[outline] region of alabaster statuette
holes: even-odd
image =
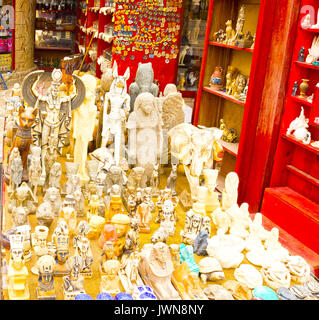
[[[39,279],[38,277],[37,298],[40,300],[55,300],[56,298],[56,294],[54,284],[54,279],[53,274],[55,263],[55,262],[54,258],[50,255],[43,255],[38,259],[37,264]]]
[[[106,292],[111,294],[114,296],[119,293],[124,291],[124,289],[120,279],[119,272],[121,267],[121,263],[117,260],[107,260],[103,265],[105,273],[106,274],[101,277],[100,288],[100,292]]]
[[[172,169],[170,174],[167,180],[167,188],[171,189],[173,195],[176,195],[176,191],[175,190],[177,178],[178,176],[177,171],[178,165],[176,164],[172,164]]]
[[[78,239],[76,246],[75,255],[81,256],[82,260],[82,268],[80,272],[81,275],[85,278],[90,278],[92,277],[92,273],[93,255],[90,245],[90,241],[85,237],[83,236]]]
[[[29,170],[29,180],[31,187],[32,190],[33,188],[33,193],[36,198],[37,196],[37,188],[40,183],[40,179],[42,170],[41,165],[41,147],[31,146],[31,153],[29,157],[30,161]]]
[[[90,217],[89,222],[90,228],[87,236],[88,236],[89,239],[93,240],[98,238],[103,227],[105,223],[105,218],[102,217],[95,214]]]
[[[74,208],[76,212],[76,216],[80,218],[84,217],[85,213],[85,200],[83,195],[81,191],[82,190],[78,190],[74,192],[74,198],[75,202],[74,204]]]
[[[180,300],[180,296],[171,283],[171,279],[172,273],[174,269],[168,246],[161,242],[159,242],[153,245],[151,244],[144,245],[144,246],[141,252],[141,260],[138,269],[141,276],[145,284],[152,287],[158,299],[165,300]]]
[[[238,176],[235,172],[231,172],[227,174],[225,181],[225,188],[222,193],[222,209],[225,211],[232,207],[233,205],[237,204],[238,194],[238,190],[239,180]]]
[[[64,219],[68,226],[70,236],[74,235],[76,230],[77,222],[76,212],[74,207],[75,203],[74,196],[70,195],[67,195],[62,205],[62,207],[59,215],[59,219]]]
[[[265,240],[264,245],[264,246],[269,254],[274,258],[280,261],[285,262],[289,255],[289,251],[282,246],[279,241],[279,230],[276,228],[272,228],[267,239]]]
[[[129,139],[129,148],[128,152],[129,156],[129,163],[136,164],[141,167],[145,168],[146,183],[149,183],[151,176],[153,165],[157,163],[161,153],[162,147],[162,123],[160,114],[154,96],[150,93],[142,93],[136,98],[134,110],[130,115],[127,124]],[[145,185],[141,186],[145,188]]]
[[[28,300],[30,296],[27,281],[28,275],[28,271],[25,265],[23,254],[24,254],[23,246],[24,244],[24,237],[21,235],[10,235],[10,259],[7,276],[8,282],[8,294],[10,300]]]
[[[30,225],[30,223],[26,209],[23,207],[15,207],[12,213],[12,217],[13,227],[16,227],[26,225]]]
[[[33,194],[33,193],[30,188],[25,181],[11,194],[10,198],[10,202],[8,206],[8,212],[10,213],[14,211],[14,208],[19,207],[23,207],[28,215],[29,214],[35,213],[36,209],[35,204],[37,201]]]
[[[128,68],[123,76],[118,76],[118,70],[116,62],[114,62],[113,69],[113,79],[114,79],[110,88],[110,91],[105,94],[103,112],[102,146],[102,147],[106,147],[109,139],[111,135],[114,135],[115,148],[114,153],[114,159],[117,166],[120,161],[123,130],[123,125],[125,126],[126,117],[129,112],[130,108],[130,97],[127,93],[127,87],[126,83],[130,76],[130,69]]]
[[[65,300],[74,300],[75,296],[79,294],[86,293],[84,289],[84,280],[83,276],[80,275],[82,269],[83,263],[83,259],[79,256],[75,255],[70,257],[67,261],[67,268],[69,275],[63,277],[63,295]]]
[[[50,187],[49,190],[48,188],[43,199],[43,201],[50,203],[52,211],[56,217],[59,215],[61,209],[62,203],[61,196],[58,188],[54,187]]]
[[[125,242],[124,250],[123,255],[130,255],[131,253],[139,250],[140,243],[139,242],[139,220],[135,218],[131,218],[130,225],[130,229],[126,235]]]
[[[306,129],[310,126],[308,125],[309,121],[310,120],[305,118],[304,111],[303,107],[301,107],[301,111],[300,115],[296,119],[291,122],[288,129],[286,134],[288,135],[292,134],[296,139],[301,141],[305,144],[309,144],[311,141],[311,133]]]
[[[48,254],[47,240],[49,232],[49,228],[45,226],[36,226],[35,229],[34,233],[31,234],[32,244],[33,249],[36,255],[39,257],[43,256]]]
[[[173,272],[172,277],[172,282],[183,300],[206,300],[208,299],[201,288],[199,278],[197,274],[190,271],[188,267],[185,261],[177,267]]]
[[[239,282],[235,280],[227,280],[223,285],[223,287],[229,291],[236,300],[251,300],[252,296],[252,292],[251,291],[247,285]]]
[[[159,185],[160,181],[159,170],[159,164],[154,164],[153,166],[153,170],[151,175],[150,186],[152,189],[152,195],[156,197],[158,196],[159,192]]]
[[[168,188],[163,189],[165,190],[160,190],[157,201],[155,204],[158,210],[158,213],[156,219],[155,218],[155,223],[160,223],[162,219],[163,205],[165,201],[171,201],[173,204],[175,208],[176,208],[179,201],[177,197],[172,195],[172,190]]]
[[[15,234],[18,235],[22,235],[24,239],[23,244],[23,253],[24,261],[27,262],[31,260],[32,259],[31,244],[31,226],[29,225],[20,225],[22,226],[18,226],[14,229],[16,229]]]
[[[102,252],[99,263],[99,270],[101,275],[105,275],[107,270],[107,268],[104,268],[105,266],[106,261],[113,260],[118,260],[118,258],[115,254],[115,250],[114,245],[117,238],[114,240],[106,241],[102,249]]]
[[[75,139],[74,152],[74,162],[79,164],[79,169],[77,173],[79,174],[81,181],[85,182],[89,180],[86,170],[85,163],[86,165],[88,146],[89,142],[93,140],[93,133],[95,125],[95,121],[97,113],[97,108],[95,104],[95,100],[96,98],[95,94],[97,83],[96,79],[93,75],[86,74],[81,78],[86,88],[86,95],[84,100],[80,107],[74,110],[72,117],[73,127],[73,138]]]
[[[176,224],[176,217],[175,208],[172,202],[173,201],[167,200],[163,203],[162,210],[162,219],[160,225],[162,228],[166,229],[169,235],[170,236],[174,236],[175,232]]]
[[[166,243],[169,236],[169,235],[168,231],[164,228],[162,227],[160,227],[152,234],[151,239],[152,244],[154,244],[158,242],[161,242]]]
[[[12,193],[13,192],[18,188],[22,181],[23,167],[21,158],[17,158],[13,159],[10,169],[11,188]]]
[[[247,264],[243,264],[236,268],[234,272],[234,276],[237,281],[246,285],[251,289],[256,288],[254,287],[262,286],[263,282],[263,278],[261,274],[256,268],[251,265]]]
[[[221,229],[226,234],[229,229],[231,224],[231,218],[228,213],[223,211],[221,208],[218,208],[211,214],[212,220],[217,229]]]
[[[206,257],[199,261],[199,272],[200,278],[205,285],[207,281],[210,281],[223,280],[225,277],[224,273],[220,264],[218,260],[214,258],[210,257]]]
[[[54,211],[53,211],[50,203],[45,201],[38,207],[36,214],[37,221],[39,225],[43,225],[49,227],[51,226],[52,222],[55,217]]]
[[[292,281],[299,283],[303,283],[310,280],[310,274],[311,270],[309,264],[302,257],[298,256],[289,256],[286,261],[286,266],[291,274],[291,277]]]
[[[62,168],[60,163],[59,162],[55,162],[50,170],[49,177],[49,188],[55,187],[53,188],[61,189],[60,181],[62,174]]]

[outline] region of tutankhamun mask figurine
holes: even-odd
[[[231,208],[234,204],[237,204],[238,194],[238,190],[239,180],[238,176],[235,172],[231,172],[226,176],[225,183],[225,188],[222,193],[222,210],[226,211],[227,210]]]
[[[81,257],[77,255],[75,255],[70,257],[67,261],[67,268],[69,275],[63,277],[63,291],[64,299],[67,300],[74,300],[75,296],[82,293],[86,293],[83,286],[84,282],[84,279],[82,275],[81,276],[81,271],[83,267],[83,261]]]
[[[42,255],[37,262],[38,272],[39,276],[38,281],[37,294],[37,298],[40,300],[54,300],[56,299],[56,295],[54,285],[54,279],[53,274],[55,263],[55,262],[54,258],[50,255]]]
[[[55,239],[56,251],[56,259],[57,261],[54,270],[54,275],[57,276],[63,276],[67,274],[68,272],[67,265],[66,267],[66,262],[69,256],[69,237],[68,235],[58,234]]]
[[[42,162],[42,166],[41,185],[44,185],[48,178],[49,170],[50,166],[54,163],[57,156],[62,154],[62,148],[69,145],[70,137],[69,133],[71,128],[71,111],[79,107],[82,103],[85,97],[85,86],[83,82],[78,76],[74,75],[73,91],[69,96],[65,95],[60,95],[59,91],[62,84],[62,71],[58,69],[54,69],[52,73],[52,83],[45,95],[36,90],[36,86],[40,78],[44,71],[35,71],[26,76],[22,84],[22,90],[25,101],[31,106],[39,109],[35,124],[32,134],[34,143],[42,150],[41,158]]]
[[[49,178],[49,188],[53,188],[52,187],[56,188],[60,190],[61,188],[60,181],[62,173],[62,168],[60,163],[59,162],[55,162],[52,167],[50,171]]]
[[[79,166],[78,174],[82,182],[84,183],[89,181],[89,177],[86,172],[86,165],[88,146],[89,142],[93,140],[93,132],[95,127],[95,123],[97,112],[97,108],[95,104],[96,95],[95,94],[97,83],[96,79],[93,75],[86,74],[81,78],[86,88],[86,95],[84,100],[80,107],[73,111],[73,138],[75,139],[74,154],[74,162],[78,164]]]
[[[30,296],[27,282],[28,274],[28,270],[25,265],[23,256],[24,252],[23,248],[24,238],[22,235],[10,235],[10,260],[8,268],[8,294],[10,300],[28,300]]]

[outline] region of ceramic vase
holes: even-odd
[[[300,97],[304,98],[306,97],[306,93],[309,87],[309,83],[308,85],[309,80],[307,79],[302,79],[302,83],[300,85]]]
[[[221,90],[222,88],[222,68],[218,66],[217,66],[212,76],[211,75],[210,83],[210,87],[215,90]]]

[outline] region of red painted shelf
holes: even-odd
[[[307,32],[318,33],[319,33],[319,29],[309,29],[311,28],[305,29],[300,26],[300,29]]]
[[[240,48],[236,46],[228,45],[216,42],[211,41],[210,40],[209,45],[221,47],[232,49],[243,51],[252,52],[254,51],[254,49],[248,48]]]
[[[313,105],[313,103],[308,101],[305,99],[298,96],[291,96],[292,99],[297,102],[300,103],[304,104],[304,105],[312,107]]]
[[[295,61],[295,62],[298,66],[314,70],[318,70],[319,72],[319,66],[313,65],[305,62]]]
[[[293,137],[294,136],[284,134],[282,137],[287,140],[309,151],[318,155],[319,155],[319,149],[313,147],[312,148],[311,143],[315,141],[313,141],[308,145],[305,144],[300,141],[299,141]]]
[[[210,88],[211,87],[203,87],[203,91],[216,95],[230,101],[240,105],[245,106],[245,102],[240,101],[222,91],[215,90]]]
[[[222,145],[224,150],[235,157],[237,157],[238,153],[239,143],[229,143],[222,140],[219,140],[220,144]]]

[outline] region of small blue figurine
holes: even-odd
[[[298,61],[301,62],[305,62],[305,57],[304,52],[305,48],[303,47],[301,47],[301,48],[298,55]]]
[[[132,296],[130,294],[122,292],[118,293],[115,297],[115,300],[133,300]]]
[[[193,256],[193,248],[191,245],[185,246],[185,244],[184,243],[180,244],[180,261],[182,264],[185,260],[191,272],[196,272],[194,273],[199,274],[199,267],[196,263]]]
[[[134,299],[139,300],[157,300],[157,298],[154,293],[152,289],[148,286],[142,285],[144,286],[137,286],[134,290],[133,295]]]
[[[194,253],[200,256],[205,256],[207,255],[207,251],[206,251],[208,244],[209,235],[207,231],[206,230],[202,230],[197,236],[194,241],[193,245],[194,251]]]

